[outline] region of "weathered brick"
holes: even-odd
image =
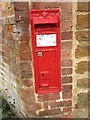
[[[17,22],[21,21],[28,22],[29,20],[29,11],[27,10],[23,11],[24,12],[20,11],[15,11],[15,19]]]
[[[71,40],[72,38],[72,34],[73,36],[72,31],[67,31],[69,32],[62,32],[61,35],[61,40]]]
[[[24,86],[29,86],[27,87],[33,86],[33,81],[31,80],[24,79],[22,82],[23,87]]]
[[[67,92],[72,90],[72,85],[62,85],[62,90],[63,92]]]
[[[25,62],[21,62],[23,63],[20,63],[21,70],[21,74],[22,78],[31,78],[32,76],[32,71],[30,63]]]
[[[8,16],[12,16],[15,12],[14,11],[14,4],[10,6],[7,11],[8,11]]]
[[[72,101],[70,100],[66,100],[68,101],[63,101],[57,102],[55,101],[49,102],[50,107],[53,108],[63,107],[72,106]]]
[[[73,26],[72,21],[62,21],[61,27],[61,31],[73,30],[72,29],[72,24]]]
[[[68,112],[72,112],[72,107],[64,107],[63,110],[64,113]]]
[[[9,32],[13,32],[13,26],[11,25],[7,25],[2,28]]]
[[[88,93],[87,93],[83,92],[85,93],[80,93],[77,95],[78,99],[77,97],[77,102],[75,108],[78,109],[83,109],[88,108]]]
[[[89,15],[78,15],[77,18],[77,23],[76,28],[79,29],[88,29],[89,25],[88,27],[88,21],[90,21],[89,18],[90,18]]]
[[[87,57],[89,53],[88,52],[88,47],[81,47],[78,45],[75,51],[75,56],[76,58]]]
[[[72,49],[72,41],[63,41],[65,42],[61,42],[61,49],[70,49],[68,50]]]
[[[27,42],[25,42],[30,40],[29,32],[25,32],[21,34],[20,40],[23,41],[24,41],[25,45]],[[28,43],[29,43],[29,42],[28,41]]]
[[[27,96],[33,93],[34,93],[34,88],[32,87],[28,88],[22,88],[22,95]]]
[[[67,67],[72,66],[72,60],[70,59],[63,59],[61,62],[62,67]]]
[[[5,52],[10,52],[10,50],[8,46],[3,44],[2,45],[2,50]]]
[[[76,73],[81,74],[82,74],[87,71],[89,71],[90,73],[90,69],[88,65],[90,64],[90,62],[84,61],[80,61],[82,62],[77,63],[76,70],[75,69]]]
[[[41,101],[56,100],[61,98],[60,97],[59,93],[50,93],[48,94],[42,94],[38,95],[38,100]]]
[[[63,99],[71,99],[72,97],[72,91],[64,91],[66,92],[62,92]]]
[[[72,68],[62,68],[62,75],[68,75],[72,74]]]
[[[84,78],[82,79],[78,79],[77,82],[77,86],[81,88],[88,88],[88,84],[90,84],[89,80],[90,82],[90,79]]]
[[[30,95],[25,96],[27,95],[22,95],[22,100],[27,104],[34,104],[35,102],[35,98],[34,94],[30,94]]]
[[[70,59],[72,55],[71,50],[61,50],[61,58],[64,59],[62,58],[67,58],[68,59],[69,58]]]
[[[22,61],[27,60],[31,60],[32,59],[31,56],[31,52],[29,44],[29,42],[21,42],[19,45],[19,50],[20,60],[24,60]]]
[[[61,109],[60,108],[58,109],[54,109],[41,111],[39,113],[40,118],[41,117],[45,116],[54,115],[61,114]]]
[[[28,112],[41,109],[41,103],[31,103],[33,104],[29,103],[31,104],[25,104],[25,110]]]
[[[38,117],[35,110],[32,111],[28,112],[30,111],[26,112],[26,113],[27,118],[31,119],[29,118],[35,118],[36,117],[37,118]]]
[[[53,1],[55,2],[52,1],[52,5],[51,2],[32,2],[32,5],[31,5],[33,9],[37,9],[48,8],[55,8],[59,7],[59,3],[58,5],[57,2]]]
[[[14,8],[16,11],[19,10],[28,10],[29,8],[29,3],[27,2],[14,2]]]
[[[26,32],[27,31],[28,33],[29,29],[29,25],[28,22],[24,22],[22,21],[20,22],[16,22],[16,24],[18,32],[23,33],[21,32]]]
[[[89,2],[78,2],[78,11],[85,12],[86,12],[90,11],[90,6]]]
[[[89,37],[90,35],[90,31],[77,31],[76,34],[76,39],[80,41],[86,41],[90,39]]]
[[[61,13],[61,20],[71,20],[72,18],[72,11],[70,10],[63,10]]]
[[[48,109],[48,105],[49,105],[48,101],[44,102],[43,103],[44,109]]]
[[[72,2],[61,2],[63,3],[58,2],[57,4],[58,4],[62,5],[60,6],[63,11],[66,10],[64,11],[68,10],[72,10]]]
[[[67,115],[62,115],[61,118],[70,118],[74,117],[70,114],[65,114]]]
[[[72,83],[72,76],[65,76],[67,77],[62,77],[62,81],[61,79],[62,83],[63,84]]]

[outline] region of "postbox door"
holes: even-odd
[[[38,69],[38,73],[39,87],[40,89],[44,89],[55,88],[57,87],[57,79],[56,81],[57,77],[57,71],[56,70],[57,62],[56,57],[57,59],[56,54],[56,50],[51,50],[49,51],[41,51],[37,52],[37,59]]]

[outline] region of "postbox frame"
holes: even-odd
[[[30,18],[31,28],[32,44],[33,57],[34,73],[35,85],[35,89],[36,93],[45,93],[56,92],[60,92],[61,90],[61,76],[60,71],[61,73],[60,60],[61,62],[60,55],[61,57],[60,52],[61,54],[60,49],[60,10],[59,8],[56,8],[52,9],[48,9],[34,10],[30,10]],[[41,51],[49,51],[47,50],[51,51],[53,50],[57,50],[56,55],[57,53],[57,66],[56,68],[58,72],[57,74],[56,72],[57,76],[57,85],[56,87],[58,88],[51,89],[43,88],[45,89],[40,89],[39,84],[39,79],[37,71],[38,73],[38,67],[37,67],[38,65],[37,56],[36,52]],[[53,47],[54,46],[42,47],[44,46],[40,47],[36,47],[36,35],[40,35],[38,34],[56,34],[56,37],[57,45]],[[42,13],[43,15],[42,19],[44,20],[46,16],[43,14],[49,14],[53,13],[56,13],[55,19],[58,19],[55,21],[54,19],[55,24],[57,24],[57,26],[55,27],[50,28],[46,27],[47,28],[41,28],[35,29],[35,24],[42,24],[42,23],[43,22],[38,20],[38,22],[33,20],[36,19],[36,21],[39,15],[41,16]],[[49,22],[52,22],[50,23],[48,24],[52,24],[53,20]],[[45,20],[44,22],[43,24],[45,24]]]

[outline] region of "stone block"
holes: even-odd
[[[81,74],[82,74],[87,71],[88,72],[89,71],[90,73],[90,65],[89,67],[90,62],[86,61],[82,61],[78,63],[77,62],[76,71],[75,69],[76,73]]]
[[[89,18],[90,20],[90,15],[86,14],[87,15],[78,15],[77,18],[77,23],[76,27],[78,30],[87,29],[88,29],[89,25],[88,27],[88,21],[90,21]]]
[[[90,40],[90,31],[77,31],[76,34],[76,39],[79,41],[85,41]]]
[[[90,11],[90,6],[89,2],[78,2],[78,11],[82,12],[86,12]]]
[[[84,109],[88,108],[88,93],[84,93],[86,92],[82,93],[79,93],[77,96],[77,101],[75,107],[77,109]]]
[[[78,45],[75,51],[75,57],[78,58],[87,57],[88,55],[88,47],[81,47]]]
[[[89,80],[90,82],[90,79],[84,78],[82,79],[78,79],[77,82],[77,86],[81,88],[88,88],[88,84],[90,84]]]

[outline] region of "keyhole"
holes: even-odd
[[[44,74],[41,75],[44,76]]]

